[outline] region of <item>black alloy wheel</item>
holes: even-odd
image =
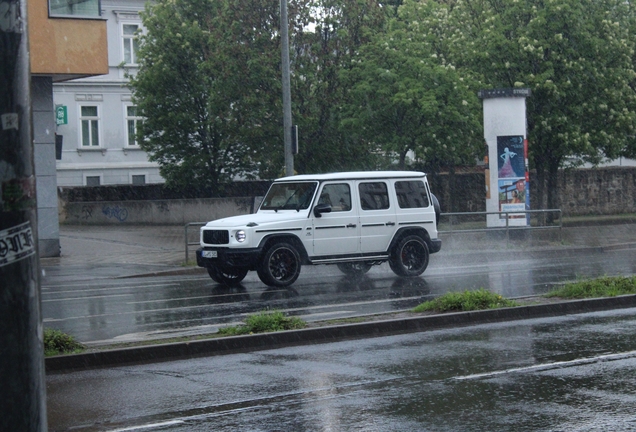
[[[296,281],[300,273],[301,267],[300,255],[296,248],[291,244],[284,242],[274,244],[266,250],[261,263],[257,271],[258,275],[262,282],[269,286],[284,287],[291,285]]]
[[[419,235],[408,235],[401,239],[393,248],[390,255],[389,264],[394,273],[399,276],[408,277],[413,277],[421,275],[428,266],[429,258],[429,249],[425,241]]]

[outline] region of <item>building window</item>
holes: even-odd
[[[123,50],[123,59],[124,63],[128,65],[132,65],[137,64],[138,40],[135,33],[139,30],[139,25],[135,24],[122,24]]]
[[[144,175],[132,175],[131,177],[133,186],[134,185],[145,185],[146,183],[146,176]]]
[[[142,119],[138,114],[138,109],[134,106],[126,106],[125,109],[126,114],[127,136],[127,140],[126,142],[127,146],[138,146],[138,143],[136,139],[136,133],[139,126],[141,125]]]
[[[98,106],[81,106],[80,111],[81,133],[82,135],[81,139],[82,147],[97,147],[100,145],[99,138],[99,115]]]
[[[51,16],[63,16],[86,17],[99,17],[101,14],[100,0],[49,0],[49,11]]]
[[[86,186],[100,186],[101,182],[101,180],[100,176],[86,176],[85,179]]]

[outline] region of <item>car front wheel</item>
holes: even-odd
[[[410,235],[401,239],[393,248],[390,255],[389,264],[394,273],[399,276],[408,277],[413,277],[421,275],[428,266],[429,258],[429,249],[426,243],[420,236],[414,235]]]
[[[258,275],[262,282],[269,286],[284,287],[288,286],[295,282],[300,274],[301,264],[300,255],[296,248],[291,244],[284,242],[276,243],[269,247],[264,254],[260,265],[257,271]]]

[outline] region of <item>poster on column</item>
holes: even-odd
[[[523,136],[497,136],[497,143],[498,169],[498,181],[499,211],[504,212],[512,212],[506,216],[510,219],[519,221],[513,225],[526,225],[526,213],[513,213],[517,211],[525,212],[526,208],[526,198],[527,196],[526,185],[525,149]],[[506,215],[502,214],[500,218],[505,219]]]

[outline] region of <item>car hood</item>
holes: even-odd
[[[277,212],[273,212],[251,214],[229,217],[216,220],[207,223],[204,227],[213,228],[221,228],[226,229],[239,227],[243,227],[249,224],[256,224],[260,226],[274,223],[278,223],[288,221],[296,221],[307,217],[307,211],[302,211],[298,212],[294,210],[282,210]]]

